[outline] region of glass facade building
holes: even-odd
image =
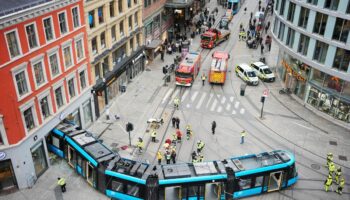
[[[310,106],[321,112],[326,114],[335,119],[347,124],[350,123],[350,15],[350,0],[275,0],[274,8],[274,19],[272,33],[273,37],[280,49],[278,58],[277,67],[278,74],[286,87],[290,88],[297,97],[308,106]]]

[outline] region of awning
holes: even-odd
[[[154,49],[161,45],[162,44],[162,40],[156,39],[155,39],[151,41],[152,42],[144,47],[147,49]]]
[[[166,4],[165,2],[165,7],[168,8],[173,8],[177,9],[186,8],[190,7],[193,3],[193,0],[167,0]]]

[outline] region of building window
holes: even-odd
[[[341,18],[337,18],[336,21],[333,33],[332,39],[340,41],[346,43],[350,28],[350,21]]]
[[[63,88],[61,85],[60,87],[56,88],[55,91],[55,96],[56,104],[58,108],[62,107],[64,104],[64,95],[62,87]]]
[[[47,18],[43,20],[44,29],[45,33],[46,41],[49,41],[53,39],[54,38],[53,33],[52,18],[50,17],[51,18]]]
[[[274,21],[273,33],[276,35],[277,35],[278,26],[279,22],[278,18],[276,17]]]
[[[138,0],[134,0],[134,5],[137,5],[138,1],[137,3]]]
[[[26,72],[27,71],[23,70],[19,72],[15,75],[16,84],[18,92],[18,93],[20,97],[28,93],[29,91],[28,85],[29,85]]]
[[[336,54],[334,59],[333,68],[334,68],[341,71],[347,72],[350,62],[350,51],[341,48],[337,48]]]
[[[296,4],[291,2],[290,1],[289,6],[287,18],[287,20],[293,22],[294,15],[296,6]]]
[[[313,33],[316,33],[323,36],[325,31],[327,21],[328,17],[328,15],[321,13],[317,12],[314,25]]]
[[[91,43],[93,55],[97,54],[97,39],[95,36],[91,41]]]
[[[326,8],[332,10],[337,10],[339,4],[339,0],[325,0],[324,8]]]
[[[86,88],[87,85],[86,80],[86,70],[82,70],[84,71],[79,72],[80,85],[82,90]]]
[[[34,114],[33,109],[34,107],[32,106],[27,109],[23,111],[23,115],[25,123],[27,130],[28,131],[33,130],[31,129],[35,128]]]
[[[91,101],[89,100],[84,103],[83,104],[84,118],[85,124],[90,124],[88,123],[92,122],[92,116]]]
[[[78,39],[80,40],[76,41],[76,47],[75,45],[76,49],[77,59],[79,61],[85,57],[83,49],[84,49],[83,46],[83,39]]]
[[[103,7],[99,7],[98,10],[98,16],[99,24],[103,23],[104,22],[104,18]]]
[[[67,33],[67,29],[66,18],[65,13],[61,13],[57,16],[59,17],[59,22],[60,30],[61,34],[63,34]]]
[[[44,73],[45,73],[45,70],[43,66],[43,61],[40,61],[34,64],[33,65],[33,71],[35,79],[36,86],[38,87],[44,84],[46,81]]]
[[[118,0],[118,9],[119,13],[122,13],[123,11],[123,0]]]
[[[110,17],[114,17],[115,15],[115,1],[113,1],[115,0],[111,1],[109,5],[110,13]]]
[[[139,33],[136,37],[136,47],[137,49],[140,45],[140,35]]]
[[[49,63],[51,70],[51,76],[52,76],[51,78],[55,77],[60,74],[59,64],[58,63],[58,59],[57,52],[49,56]]]
[[[323,64],[325,61],[326,55],[327,57],[328,44],[318,41],[317,40],[314,53],[313,58],[315,60],[318,62]]]
[[[312,5],[317,5],[318,1],[319,0],[307,0],[307,3],[314,4]]]
[[[73,23],[74,28],[76,28],[80,26],[79,13],[78,7],[75,7],[72,9]]]
[[[278,39],[280,39],[282,42],[284,37],[285,24],[284,24],[281,20],[279,28]]]
[[[152,0],[144,0],[144,6],[145,8],[151,5]]]
[[[137,27],[138,25],[138,12],[136,12],[134,16],[134,27]]]
[[[128,23],[129,31],[132,30],[132,16],[131,14],[128,18]]]
[[[21,52],[19,48],[19,44],[17,39],[18,37],[17,38],[17,33],[15,30],[7,33],[6,32],[6,37],[7,43],[11,58],[15,57],[21,54]]]
[[[128,9],[129,8],[131,8],[131,0],[127,0]]]
[[[291,48],[292,48],[292,47],[294,43],[295,30],[291,29],[293,28],[288,28],[288,31],[286,41],[286,45]]]
[[[88,13],[89,22],[89,26],[90,28],[94,28],[95,26],[95,21],[94,10],[93,10]]]
[[[102,32],[100,36],[101,43],[101,47],[103,50],[106,46],[105,33],[106,32]]]
[[[103,72],[103,76],[105,76],[108,71],[109,73],[109,68],[108,55],[104,60],[102,64]]]
[[[278,10],[279,0],[276,0],[275,8],[276,12]]]
[[[96,64],[94,68],[95,74],[95,80],[97,80],[101,78],[100,68],[100,64],[98,64],[100,63]]]
[[[71,50],[71,46],[66,46],[68,47],[63,48],[64,61],[65,67],[66,69],[72,66],[73,65],[72,58]]]
[[[310,38],[308,36],[301,34],[300,37],[298,49],[298,53],[299,53],[305,56],[307,55],[307,52]]]
[[[111,28],[111,37],[112,41],[116,41],[116,25],[113,25]]]
[[[48,96],[45,97],[40,100],[40,106],[42,115],[44,119],[45,119],[51,115],[50,110],[49,104],[49,100]]]
[[[119,25],[120,35],[122,37],[124,37],[124,24],[122,20]]]
[[[281,0],[281,4],[279,12],[280,15],[283,15],[284,14],[285,4],[286,0]]]
[[[26,26],[26,33],[30,49],[37,47],[38,45],[36,34],[36,32],[34,24],[31,24]]]
[[[300,15],[298,25],[299,26],[303,28],[306,28],[308,22],[309,14],[309,9],[308,9],[304,7],[302,7],[300,13]]]
[[[349,14],[350,14],[350,2],[349,0],[347,7],[346,13]]]
[[[134,45],[134,38],[131,38],[130,41],[130,50],[133,51]]]
[[[70,78],[72,79],[68,80],[68,86],[69,94],[70,98],[72,98],[76,96],[75,86],[74,82],[74,78]]]

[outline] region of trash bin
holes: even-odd
[[[244,84],[241,84],[240,87],[240,96],[244,96],[246,87],[248,85]]]

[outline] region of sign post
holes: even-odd
[[[131,132],[133,129],[133,124],[129,122],[126,124],[126,131],[128,132],[129,136],[129,146],[131,146]]]
[[[263,92],[263,95],[261,96],[261,100],[260,100],[262,104],[260,117],[262,120],[263,116],[263,110],[264,106],[265,98],[268,97],[269,90],[267,89],[266,88]]]

